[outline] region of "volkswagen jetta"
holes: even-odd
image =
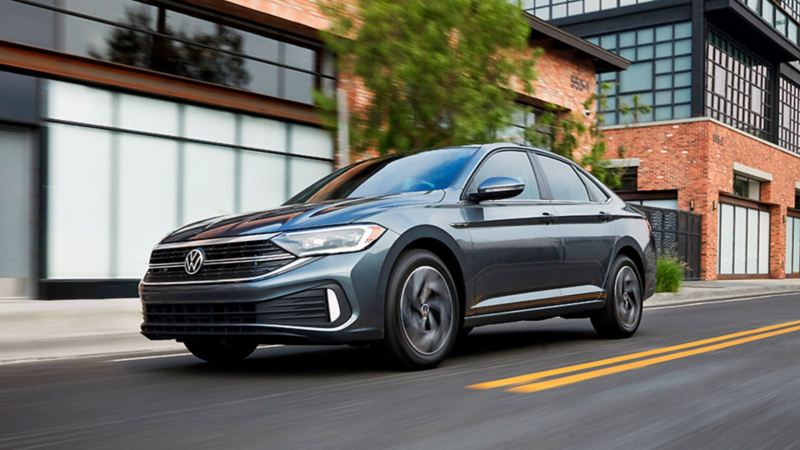
[[[259,344],[278,343],[379,344],[393,360],[409,368],[428,368],[439,364],[451,350],[458,337],[481,325],[558,317],[590,319],[598,335],[612,339],[633,336],[641,321],[643,301],[654,293],[654,255],[648,221],[580,167],[549,152],[510,144],[489,144],[432,150],[408,156],[390,156],[359,162],[335,171],[273,210],[208,219],[173,231],[154,248],[146,275],[140,285],[144,319],[141,332],[150,339],[177,339],[199,358],[215,363],[245,359]]]

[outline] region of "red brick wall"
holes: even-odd
[[[227,1],[268,14],[312,27],[318,29],[325,29],[329,26],[329,21],[320,10],[316,0],[227,0]]]
[[[711,120],[701,120],[678,123],[641,125],[609,129],[605,133],[610,148],[614,149],[621,144],[626,148],[626,157],[639,158],[638,190],[678,189],[678,208],[688,210],[690,201],[694,201],[694,212],[703,215],[701,263],[701,276],[706,279],[717,279],[717,211],[714,207],[720,192],[733,192],[733,166],[735,162],[772,174],[773,181],[762,183],[761,202],[776,204],[770,208],[770,277],[782,279],[785,275],[785,216],[787,207],[794,207],[795,184],[800,178],[800,156],[783,151],[771,145]]]

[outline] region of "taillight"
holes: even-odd
[[[648,235],[651,235],[653,230],[651,222],[649,220],[645,219],[645,221],[647,225],[648,231]]]

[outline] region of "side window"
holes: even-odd
[[[538,159],[549,183],[550,191],[554,200],[559,200],[589,202],[589,196],[586,188],[571,165],[553,158],[538,155]]]
[[[540,199],[540,194],[532,166],[527,153],[519,151],[502,151],[491,155],[483,162],[474,178],[470,187],[469,192],[476,192],[480,184],[487,179],[494,177],[511,177],[523,182],[525,185],[525,189],[520,195],[513,198],[525,200]]]
[[[599,202],[603,202],[607,201],[609,197],[597,184],[597,183],[583,173],[578,170],[578,175],[584,183],[588,190],[592,201]]]

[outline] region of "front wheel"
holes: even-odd
[[[423,250],[412,250],[402,255],[393,269],[387,290],[385,337],[384,345],[389,358],[406,368],[414,370],[431,368],[439,365],[452,349],[456,339],[460,317],[459,303],[453,279],[445,264],[433,253]]]
[[[637,330],[640,324],[642,315],[642,287],[637,269],[633,262],[625,256],[619,256],[614,262],[610,277],[605,288],[608,295],[605,307],[591,316],[591,322],[598,335],[607,338],[626,338],[632,336]]]
[[[195,339],[185,341],[184,344],[191,353],[198,358],[208,362],[217,364],[232,363],[241,361],[248,357],[256,348],[258,344],[251,341],[235,339]]]

